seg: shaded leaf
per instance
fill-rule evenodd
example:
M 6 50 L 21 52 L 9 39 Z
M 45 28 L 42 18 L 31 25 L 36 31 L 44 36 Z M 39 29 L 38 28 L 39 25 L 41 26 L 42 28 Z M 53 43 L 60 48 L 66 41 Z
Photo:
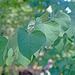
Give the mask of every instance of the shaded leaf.
M 4 51 L 5 51 L 8 40 L 4 37 L 2 36 L 0 36 L 0 66 L 2 66 L 3 65 L 5 60 L 4 59 Z
M 29 33 L 23 28 L 19 28 L 18 31 L 18 35 L 17 39 L 20 52 L 26 57 L 29 59 L 31 59 L 31 57 L 35 52 L 39 50 L 46 40 L 45 35 L 40 31 L 36 30 L 30 33 Z

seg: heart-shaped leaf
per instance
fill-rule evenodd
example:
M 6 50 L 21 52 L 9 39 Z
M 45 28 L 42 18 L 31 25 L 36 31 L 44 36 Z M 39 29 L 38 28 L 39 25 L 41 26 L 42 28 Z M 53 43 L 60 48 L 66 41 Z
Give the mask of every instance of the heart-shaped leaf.
M 43 33 L 40 31 L 36 30 L 30 33 L 29 33 L 23 28 L 19 28 L 18 31 L 18 35 L 17 39 L 20 52 L 26 57 L 29 59 L 31 59 L 31 56 L 38 50 L 39 50 L 46 40 L 46 38 L 44 34 L 45 33 Z

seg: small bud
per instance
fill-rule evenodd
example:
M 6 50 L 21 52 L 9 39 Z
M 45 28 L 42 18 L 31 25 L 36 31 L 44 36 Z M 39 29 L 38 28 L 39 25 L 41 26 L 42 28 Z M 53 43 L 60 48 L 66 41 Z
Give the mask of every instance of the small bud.
M 53 63 L 53 61 L 54 60 L 50 59 L 49 58 L 48 63 Z
M 43 58 L 39 58 L 39 61 L 43 60 L 41 59 Z
M 39 56 L 44 56 L 44 51 L 41 51 L 39 54 Z
M 71 13 L 71 10 L 68 6 L 65 10 L 68 12 L 66 13 Z
M 47 46 L 44 47 L 47 48 Z
M 47 75 L 51 75 L 51 74 L 47 69 L 46 71 Z
M 53 49 L 52 45 L 51 47 L 50 45 L 49 49 Z
M 51 64 L 50 63 L 49 68 L 52 68 L 53 66 L 53 64 Z
M 46 10 L 47 12 L 51 14 L 52 13 L 52 9 L 51 4 Z

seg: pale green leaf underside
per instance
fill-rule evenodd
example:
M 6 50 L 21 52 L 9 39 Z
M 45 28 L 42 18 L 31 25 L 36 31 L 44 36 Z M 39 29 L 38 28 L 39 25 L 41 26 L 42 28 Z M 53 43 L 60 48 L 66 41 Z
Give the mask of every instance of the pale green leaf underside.
M 19 63 L 26 67 L 30 64 L 31 61 L 24 56 L 18 51 L 17 55 L 17 59 Z
M 60 36 L 64 36 L 63 35 L 68 28 L 69 28 L 71 21 L 71 20 L 70 16 L 66 15 L 68 14 L 62 13 L 60 15 L 56 17 L 56 20 L 59 24 Z
M 59 24 L 56 22 L 52 20 L 53 21 L 48 21 L 47 23 L 43 23 L 37 24 L 35 26 L 35 30 L 39 30 L 43 32 L 45 34 L 46 38 L 46 45 L 50 45 L 49 46 L 53 44 L 56 39 L 58 38 L 59 34 Z
M 6 65 L 10 65 L 11 64 L 13 60 L 13 56 L 11 56 L 7 58 L 6 61 Z

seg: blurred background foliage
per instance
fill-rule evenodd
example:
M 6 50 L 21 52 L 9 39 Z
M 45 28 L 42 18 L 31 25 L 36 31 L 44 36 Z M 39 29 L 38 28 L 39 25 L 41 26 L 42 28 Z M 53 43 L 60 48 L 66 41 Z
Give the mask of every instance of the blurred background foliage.
M 63 1 L 65 0 L 0 0 L 0 25 L 1 31 L 0 32 L 4 33 L 2 34 L 7 34 L 8 35 L 15 31 L 16 31 L 16 30 L 19 26 L 23 26 L 28 25 L 28 24 L 31 19 L 35 19 L 35 18 L 40 16 L 46 12 L 46 8 L 50 5 L 52 5 L 53 11 L 53 15 L 57 14 L 57 12 L 58 14 L 60 10 L 63 10 L 65 13 L 65 10 L 68 6 L 70 10 L 71 8 L 71 12 L 70 15 L 72 19 L 72 24 L 74 24 L 75 16 L 74 17 L 75 11 L 74 6 L 75 8 L 75 4 L 74 0 L 73 0 L 70 2 L 66 1 L 68 0 Z M 71 33 L 70 35 L 72 35 Z M 46 16 L 45 17 L 46 19 Z

